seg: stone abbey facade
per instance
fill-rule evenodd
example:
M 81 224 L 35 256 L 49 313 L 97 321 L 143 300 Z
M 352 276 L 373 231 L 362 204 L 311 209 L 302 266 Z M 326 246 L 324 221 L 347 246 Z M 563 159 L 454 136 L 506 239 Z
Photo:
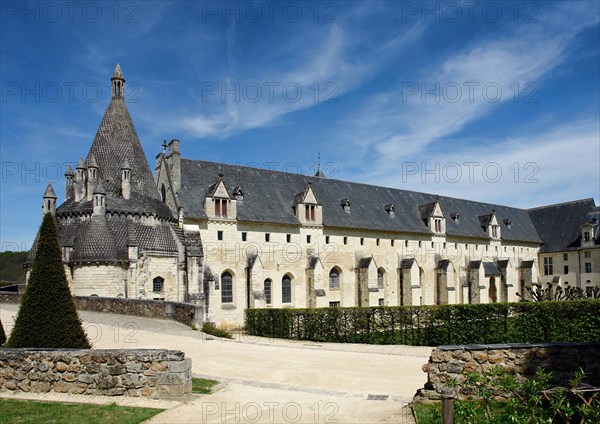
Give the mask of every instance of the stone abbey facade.
M 74 173 L 68 168 L 66 175 L 65 203 L 56 208 L 57 197 L 50 185 L 44 196 L 43 212 L 55 214 L 60 225 L 60 237 L 68 277 L 74 294 L 201 303 L 207 320 L 231 324 L 243 322 L 243 310 L 249 307 L 315 307 L 476 303 L 517 301 L 525 286 L 538 282 L 579 286 L 600 286 L 598 265 L 600 252 L 599 209 L 591 199 L 529 210 L 325 178 L 320 171 L 311 176 L 181 158 L 181 141 L 174 139 L 158 154 L 153 178 L 123 97 L 124 79 L 118 64 L 112 80 L 112 98 L 85 161 L 81 158 Z M 568 279 L 547 274 L 547 256 L 563 255 L 565 250 L 570 258 Z M 576 265 L 574 254 L 584 257 L 590 250 L 594 264 L 588 268 L 583 259 Z

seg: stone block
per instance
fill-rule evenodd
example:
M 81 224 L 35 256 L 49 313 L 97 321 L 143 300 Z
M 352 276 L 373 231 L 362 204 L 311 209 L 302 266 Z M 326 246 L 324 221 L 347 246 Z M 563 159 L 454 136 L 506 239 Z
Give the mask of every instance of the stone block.
M 447 365 L 447 372 L 455 374 L 457 374 L 462 372 L 464 367 L 464 363 L 462 361 L 452 360 L 454 361 L 450 361 Z
M 168 364 L 168 370 L 171 372 L 183 372 L 187 371 L 191 369 L 191 358 L 186 358 L 185 360 L 181 361 L 169 361 Z
M 25 392 L 29 392 L 30 390 L 30 385 L 28 381 L 27 380 L 23 380 L 18 383 L 17 387 L 21 390 Z
M 80 374 L 77 380 L 83 383 L 88 384 L 93 383 L 94 381 L 94 375 L 90 374 Z
M 108 373 L 111 375 L 118 375 L 125 374 L 127 371 L 125 365 L 120 364 L 116 365 L 108 366 Z
M 31 383 L 31 389 L 33 392 L 40 393 L 46 393 L 51 390 L 50 389 L 50 384 L 49 384 L 45 382 L 38 382 L 40 381 Z
M 79 376 L 74 373 L 65 373 L 62 375 L 62 379 L 68 382 L 72 382 L 77 380 L 78 377 Z
M 15 390 L 17 387 L 16 381 L 12 380 L 9 380 L 4 383 L 4 387 L 9 390 Z
M 484 351 L 476 351 L 472 353 L 472 358 L 481 364 L 482 363 L 487 361 L 488 360 L 488 356 L 486 352 Z
M 56 371 L 61 372 L 61 373 L 66 371 L 68 367 L 64 362 L 60 361 L 56 363 L 55 366 Z
M 168 362 L 162 361 L 158 362 L 158 361 L 154 362 L 153 362 L 150 368 L 151 370 L 158 371 L 166 371 L 168 368 Z
M 60 393 L 67 393 L 69 390 L 69 384 L 63 381 L 60 381 L 53 385 L 53 387 L 54 391 Z

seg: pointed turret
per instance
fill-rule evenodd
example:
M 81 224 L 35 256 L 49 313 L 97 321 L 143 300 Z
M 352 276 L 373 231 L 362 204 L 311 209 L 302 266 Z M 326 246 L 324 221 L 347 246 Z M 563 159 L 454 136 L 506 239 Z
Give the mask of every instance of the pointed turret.
M 320 167 L 320 165 L 319 164 L 316 174 L 315 172 L 315 177 L 324 178 L 326 177 L 324 173 L 322 171 Z
M 116 64 L 115 70 L 111 79 L 112 85 L 112 99 L 124 99 L 124 87 L 125 81 L 119 64 Z
M 87 177 L 88 175 L 87 184 L 87 201 L 91 200 L 94 193 L 97 182 L 98 176 L 98 165 L 93 154 L 88 157 L 87 164 Z
M 79 202 L 80 201 L 85 198 L 86 194 L 86 168 L 82 157 L 80 157 L 78 163 L 76 167 L 76 174 L 75 178 L 74 189 L 75 201 Z
M 57 197 L 51 183 L 49 183 L 43 197 L 43 203 L 42 207 L 43 211 L 43 215 L 50 213 L 54 215 L 56 211 L 56 203 Z
M 65 173 L 65 200 L 69 200 L 74 197 L 73 182 L 74 174 L 71 166 L 69 164 L 68 166 Z
M 130 199 L 131 191 L 130 178 L 131 180 L 131 167 L 127 158 L 126 157 L 121 168 L 121 174 L 122 172 L 121 181 L 121 189 L 122 195 L 125 200 Z
M 106 192 L 101 182 L 98 182 L 95 188 L 93 195 L 93 215 L 105 215 L 106 197 Z

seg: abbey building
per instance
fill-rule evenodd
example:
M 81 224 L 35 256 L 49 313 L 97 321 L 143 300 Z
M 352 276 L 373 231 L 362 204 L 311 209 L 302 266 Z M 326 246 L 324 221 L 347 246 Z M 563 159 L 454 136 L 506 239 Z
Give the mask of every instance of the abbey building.
M 57 196 L 50 185 L 44 196 L 43 213 L 54 213 L 59 223 L 65 268 L 74 294 L 202 303 L 206 321 L 242 324 L 244 308 L 278 308 L 475 303 L 517 301 L 527 285 L 538 283 L 587 288 L 600 286 L 600 209 L 589 199 L 529 210 L 325 178 L 321 172 L 311 176 L 182 158 L 185 144 L 173 139 L 156 157 L 154 178 L 126 107 L 123 94 L 125 80 L 118 64 L 112 80 L 112 98 L 85 160 L 80 159 L 75 171 L 66 170 L 65 202 L 56 207 Z

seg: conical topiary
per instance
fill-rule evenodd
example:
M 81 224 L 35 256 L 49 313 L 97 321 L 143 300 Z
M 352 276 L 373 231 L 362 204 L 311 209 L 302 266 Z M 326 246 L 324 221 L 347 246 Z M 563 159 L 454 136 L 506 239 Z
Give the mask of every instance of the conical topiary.
M 29 280 L 7 346 L 13 348 L 23 347 L 28 348 L 81 348 L 85 349 L 91 347 L 81 324 L 67 281 L 63 265 L 61 251 L 58 241 L 57 226 L 52 214 L 46 214 L 40 228 L 38 242 Z
M 2 346 L 6 341 L 6 336 L 2 323 L 1 318 L 0 321 L 0 346 Z

